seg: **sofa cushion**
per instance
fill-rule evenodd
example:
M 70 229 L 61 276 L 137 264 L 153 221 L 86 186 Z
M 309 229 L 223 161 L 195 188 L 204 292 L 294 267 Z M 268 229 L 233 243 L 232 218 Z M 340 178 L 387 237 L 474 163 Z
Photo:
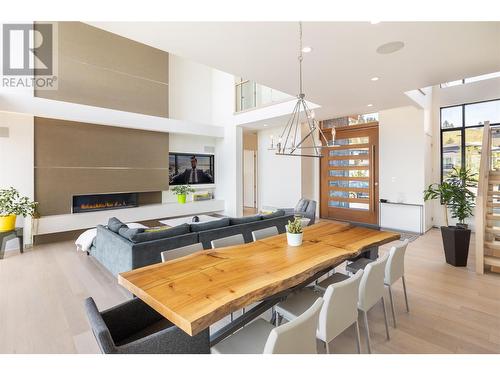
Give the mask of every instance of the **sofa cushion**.
M 139 242 L 135 240 L 137 236 L 138 235 L 143 232 L 144 232 L 144 228 L 129 228 L 126 226 L 121 228 L 120 228 L 118 233 L 123 237 L 133 242 Z
M 258 215 L 249 216 L 236 218 L 230 218 L 230 225 L 233 225 L 244 224 L 256 221 L 262 220 L 262 215 L 258 214 Z
M 146 242 L 161 239 L 169 238 L 177 236 L 186 234 L 190 232 L 189 224 L 184 224 L 163 230 L 149 231 L 144 230 L 136 234 L 136 235 L 131 238 L 131 241 L 136 243 L 141 242 Z
M 119 230 L 122 228 L 128 228 L 128 226 L 115 217 L 113 217 L 108 220 L 108 229 L 116 233 L 119 233 Z
M 269 219 L 280 217 L 285 215 L 285 211 L 281 209 L 278 210 L 270 214 L 264 215 L 262 215 L 262 219 L 264 220 Z
M 225 227 L 230 225 L 230 219 L 228 218 L 223 218 L 221 219 L 207 222 L 195 223 L 190 224 L 190 228 L 191 232 L 198 232 L 215 229 Z

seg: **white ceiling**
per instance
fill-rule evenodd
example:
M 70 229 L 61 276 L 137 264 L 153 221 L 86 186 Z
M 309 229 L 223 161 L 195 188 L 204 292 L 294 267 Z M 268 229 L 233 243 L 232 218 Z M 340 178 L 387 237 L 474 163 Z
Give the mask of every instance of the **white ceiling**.
M 308 100 L 322 106 L 316 112 L 319 119 L 358 113 L 367 113 L 409 104 L 411 102 L 403 92 L 471 76 L 500 71 L 500 22 L 384 22 L 377 24 L 366 22 L 304 22 L 303 27 L 304 45 L 312 46 L 313 52 L 304 55 L 304 90 Z M 297 62 L 298 38 L 298 23 L 286 22 L 166 22 L 162 23 L 140 22 L 91 22 L 95 26 L 232 74 L 254 80 L 262 84 L 295 95 L 298 90 L 298 66 Z M 375 52 L 378 46 L 391 41 L 404 41 L 405 47 L 394 54 L 382 55 Z M 381 77 L 379 81 L 373 82 L 369 79 L 375 76 Z

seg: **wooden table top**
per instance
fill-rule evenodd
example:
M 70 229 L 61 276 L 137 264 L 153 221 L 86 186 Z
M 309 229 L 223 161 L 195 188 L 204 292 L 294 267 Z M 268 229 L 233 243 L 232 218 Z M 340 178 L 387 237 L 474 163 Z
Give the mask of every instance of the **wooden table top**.
M 338 222 L 323 222 L 304 228 L 304 243 L 298 247 L 287 246 L 286 233 L 247 244 L 203 251 L 164 263 L 160 263 L 123 273 L 118 276 L 119 283 L 180 328 L 190 335 L 195 335 L 229 314 L 254 302 L 262 300 L 299 284 L 324 269 L 334 266 L 361 253 L 363 249 L 384 244 L 399 239 L 401 235 L 391 232 L 385 232 Z

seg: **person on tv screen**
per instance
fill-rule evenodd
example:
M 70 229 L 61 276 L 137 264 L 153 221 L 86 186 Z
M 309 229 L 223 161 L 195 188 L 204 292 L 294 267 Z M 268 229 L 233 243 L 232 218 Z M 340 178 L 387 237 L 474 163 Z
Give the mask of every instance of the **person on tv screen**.
M 197 168 L 197 158 L 193 155 L 190 159 L 191 164 L 191 168 L 186 168 L 185 171 L 178 174 L 172 178 L 172 184 L 194 184 L 209 183 L 213 183 L 213 177 L 208 173 L 204 171 Z

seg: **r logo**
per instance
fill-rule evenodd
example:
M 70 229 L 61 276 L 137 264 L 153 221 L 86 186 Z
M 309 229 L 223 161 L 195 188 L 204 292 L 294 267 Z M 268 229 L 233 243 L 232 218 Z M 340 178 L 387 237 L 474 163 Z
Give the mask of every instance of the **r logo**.
M 3 24 L 3 75 L 28 76 L 48 76 L 53 74 L 53 24 L 38 23 L 36 24 Z

